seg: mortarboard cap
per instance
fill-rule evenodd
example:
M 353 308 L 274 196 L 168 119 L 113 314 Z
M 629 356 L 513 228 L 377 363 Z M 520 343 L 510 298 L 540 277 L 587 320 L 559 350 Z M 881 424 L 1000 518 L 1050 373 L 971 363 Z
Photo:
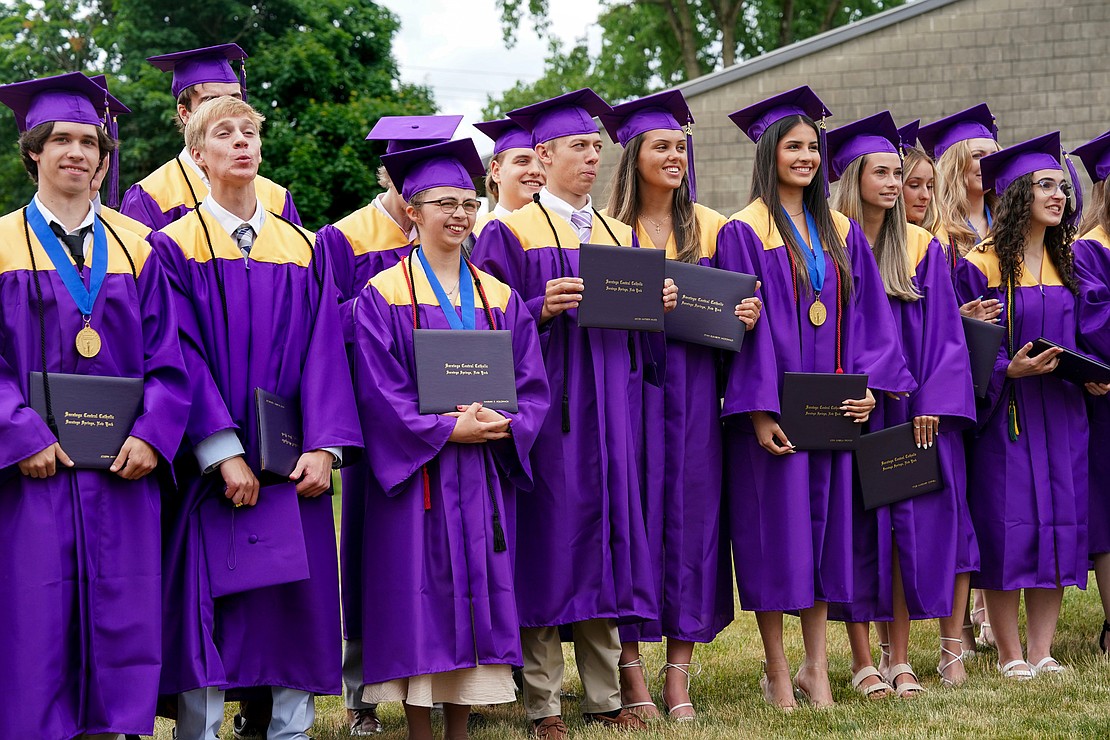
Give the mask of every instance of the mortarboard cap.
M 600 118 L 611 140 L 625 147 L 635 137 L 651 130 L 669 130 L 685 132 L 687 137 L 688 178 L 692 200 L 696 200 L 696 180 L 694 170 L 692 130 L 687 126 L 694 122 L 686 100 L 679 90 L 671 90 L 658 93 L 612 107 L 611 112 L 601 114 Z
M 917 119 L 899 128 L 898 133 L 902 149 L 913 147 L 917 147 L 918 141 L 918 133 L 920 126 L 920 119 Z
M 484 175 L 485 168 L 472 140 L 468 138 L 383 155 L 382 162 L 395 186 L 407 202 L 416 194 L 434 187 L 455 187 L 467 189 L 474 189 L 473 179 Z
M 1075 197 L 1074 210 L 1069 222 L 1076 225 L 1082 214 L 1082 187 L 1070 158 L 1061 148 L 1060 132 L 1056 131 L 1003 149 L 980 159 L 984 191 L 993 189 L 995 194 L 1001 196 L 1008 186 L 1019 178 L 1037 171 L 1050 169 L 1063 170 L 1060 160 L 1065 162 Z
M 424 147 L 449 141 L 464 117 L 460 115 L 436 116 L 426 115 L 424 116 L 387 116 L 380 118 L 365 138 L 365 140 L 387 142 L 386 154 L 390 154 Z
M 532 149 L 531 134 L 509 119 L 501 119 L 473 124 L 477 129 L 495 142 L 493 153 L 494 157 L 509 149 L 518 148 Z
M 921 144 L 934 160 L 939 158 L 945 151 L 958 142 L 978 138 L 988 138 L 996 140 L 998 131 L 994 118 L 985 102 L 920 127 L 918 133 Z
M 0 86 L 0 102 L 12 109 L 15 114 L 17 126 L 21 133 L 45 122 L 64 122 L 102 126 L 107 116 L 107 92 L 82 73 L 73 72 L 66 74 L 14 83 Z
M 108 114 L 106 124 L 108 135 L 118 140 L 118 124 L 116 119 L 119 115 L 131 113 L 130 109 L 109 93 L 106 75 L 96 75 L 89 78 L 104 90 L 107 100 L 107 110 Z M 109 207 L 117 207 L 119 203 L 119 171 L 120 163 L 119 148 L 110 160 L 109 170 L 105 175 L 110 189 L 107 200 Z
M 757 143 L 765 131 L 778 120 L 793 115 L 804 115 L 817 122 L 832 115 L 820 98 L 807 86 L 802 86 L 771 97 L 734 112 L 728 116 L 752 141 Z
M 133 111 L 116 98 L 109 93 L 107 79 L 105 75 L 96 75 L 89 78 L 100 87 L 105 92 L 107 100 L 107 110 L 112 117 L 124 114 L 129 114 Z
M 1079 157 L 1093 182 L 1097 183 L 1106 180 L 1110 175 L 1110 130 L 1093 139 L 1070 152 Z
M 610 113 L 611 107 L 588 87 L 517 109 L 508 114 L 509 118 L 531 133 L 532 146 L 558 138 L 576 135 L 598 133 L 599 129 L 592 117 Z
M 883 112 L 864 118 L 828 132 L 827 137 L 831 181 L 838 181 L 851 162 L 862 156 L 881 152 L 898 154 L 900 142 L 899 131 L 893 118 L 889 111 Z
M 147 58 L 148 62 L 164 72 L 173 72 L 171 91 L 176 99 L 185 88 L 204 83 L 236 83 L 240 85 L 245 99 L 246 92 L 245 77 L 245 61 L 247 54 L 236 44 L 230 43 L 205 48 L 183 51 Z M 240 60 L 240 75 L 236 76 L 231 67 L 230 61 Z

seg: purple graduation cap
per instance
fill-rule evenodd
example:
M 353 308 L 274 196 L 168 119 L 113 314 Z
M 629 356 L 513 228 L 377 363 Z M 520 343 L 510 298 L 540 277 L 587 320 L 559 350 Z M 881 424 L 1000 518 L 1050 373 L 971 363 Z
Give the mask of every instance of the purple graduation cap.
M 1015 180 L 1040 170 L 1064 170 L 1060 163 L 1061 157 L 1065 161 L 1075 194 L 1075 210 L 1070 220 L 1073 224 L 1079 220 L 1082 210 L 1082 193 L 1077 174 L 1068 156 L 1061 148 L 1060 132 L 1056 131 L 1006 148 L 984 157 L 980 160 L 984 191 L 993 190 L 999 197 Z
M 477 129 L 495 142 L 493 156 L 496 156 L 509 149 L 517 148 L 532 149 L 531 134 L 522 128 L 510 119 L 499 119 L 473 124 Z
M 467 189 L 474 189 L 474 179 L 484 175 L 485 168 L 472 140 L 467 138 L 384 155 L 381 160 L 390 177 L 404 199 L 408 202 L 416 194 L 435 187 L 455 187 Z
M 424 147 L 449 141 L 463 119 L 463 115 L 434 116 L 386 116 L 379 119 L 364 139 L 371 141 L 387 141 L 386 153 L 390 154 Z
M 171 92 L 176 99 L 185 88 L 204 83 L 236 83 L 240 85 L 244 100 L 246 100 L 246 84 L 245 61 L 248 55 L 236 44 L 230 43 L 198 49 L 182 51 L 158 56 L 148 57 L 147 61 L 160 70 L 173 73 Z M 238 77 L 233 71 L 229 62 L 240 60 L 240 71 Z
M 18 131 L 23 132 L 47 122 L 63 122 L 103 126 L 107 117 L 108 103 L 106 90 L 78 71 L 66 74 L 8 84 L 0 87 L 0 102 L 14 110 Z
M 920 119 L 917 119 L 898 129 L 898 131 L 901 147 L 904 149 L 918 146 L 918 133 L 920 126 Z
M 132 113 L 130 109 L 109 93 L 106 75 L 96 75 L 89 78 L 104 90 L 107 100 L 107 114 L 106 126 L 109 136 L 118 141 L 118 124 L 117 119 L 119 115 Z M 115 155 L 111 157 L 106 178 L 109 185 L 108 205 L 114 208 L 119 206 L 119 183 L 120 151 L 118 146 Z
M 610 111 L 599 116 L 612 141 L 626 147 L 633 138 L 648 131 L 657 130 L 670 130 L 684 132 L 687 138 L 688 179 L 691 200 L 696 200 L 696 178 L 694 168 L 692 126 L 694 120 L 684 96 L 677 89 L 658 93 L 615 106 Z
M 598 133 L 599 129 L 593 118 L 611 112 L 610 106 L 588 87 L 508 112 L 509 118 L 531 134 L 532 146 L 558 138 L 576 135 Z
M 995 119 L 985 102 L 920 127 L 918 132 L 918 136 L 926 152 L 935 160 L 940 158 L 946 150 L 958 142 L 978 138 L 989 138 L 997 141 L 998 128 L 995 123 Z
M 1110 176 L 1110 130 L 1072 150 L 1071 154 L 1078 156 L 1081 160 L 1088 174 L 1094 183 L 1102 182 Z
M 851 162 L 864 155 L 879 153 L 900 154 L 899 147 L 901 142 L 899 131 L 893 118 L 889 111 L 884 111 L 830 131 L 827 136 L 827 143 L 830 168 L 830 181 L 838 181 Z
M 789 116 L 798 115 L 806 116 L 818 124 L 821 156 L 824 163 L 827 150 L 824 119 L 833 114 L 809 86 L 801 86 L 776 95 L 736 111 L 729 115 L 730 120 L 746 134 L 756 144 L 767 129 L 776 122 Z M 829 193 L 828 167 L 821 167 L 826 197 Z

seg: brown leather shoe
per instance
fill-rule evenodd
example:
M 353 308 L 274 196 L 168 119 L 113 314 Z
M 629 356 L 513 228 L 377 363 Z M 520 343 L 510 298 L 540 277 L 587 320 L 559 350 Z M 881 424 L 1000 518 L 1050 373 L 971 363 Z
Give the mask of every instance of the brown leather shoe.
M 356 709 L 347 709 L 347 716 L 350 735 L 354 737 L 369 737 L 380 733 L 384 730 L 382 724 L 376 713 L 376 707 Z
M 569 733 L 568 729 L 563 721 L 561 716 L 557 715 L 544 718 L 538 722 L 534 722 L 530 733 L 530 737 L 540 740 L 567 740 Z
M 622 708 L 616 716 L 610 717 L 603 714 L 583 714 L 586 724 L 595 724 L 615 730 L 626 731 L 643 731 L 648 729 L 647 723 L 627 709 Z

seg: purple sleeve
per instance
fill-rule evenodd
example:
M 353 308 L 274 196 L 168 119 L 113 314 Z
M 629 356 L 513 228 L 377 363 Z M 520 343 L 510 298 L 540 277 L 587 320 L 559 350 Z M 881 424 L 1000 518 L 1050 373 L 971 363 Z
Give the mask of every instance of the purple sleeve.
M 1076 277 L 1079 284 L 1078 317 L 1078 337 L 1081 348 L 1106 362 L 1110 362 L 1110 250 L 1097 241 L 1089 240 L 1079 240 L 1072 245 Z
M 300 227 L 302 224 L 301 219 L 294 203 L 293 198 L 290 192 L 286 189 L 285 200 L 281 216 Z
M 977 421 L 981 425 L 993 415 L 1004 397 L 1010 382 L 1006 375 L 1010 361 L 1008 353 L 1007 341 L 1003 340 L 993 371 L 987 386 L 985 399 L 980 400 Z M 987 298 L 998 292 L 987 287 L 987 278 L 980 269 L 964 258 L 957 263 L 955 288 L 959 304 L 963 305 L 979 297 Z M 1010 307 L 1003 304 L 1003 310 L 999 317 L 1000 322 L 1004 327 L 1008 318 Z
M 139 184 L 135 184 L 126 191 L 120 206 L 120 212 L 146 225 L 154 231 L 160 230 L 173 221 L 161 209 L 153 199 L 143 189 Z
M 13 369 L 4 358 L 0 355 L 0 470 L 15 464 L 45 449 L 57 441 L 45 422 L 38 413 L 28 406 L 22 388 L 21 380 Z
M 537 325 L 542 327 L 540 320 L 547 285 L 528 287 L 526 277 L 526 256 L 522 244 L 512 230 L 497 219 L 488 223 L 483 229 L 472 251 L 471 260 L 476 267 L 493 275 L 506 284 L 521 297 Z
M 356 285 L 356 270 L 352 246 L 344 234 L 334 226 L 329 224 L 321 228 L 316 234 L 316 250 L 324 252 L 332 279 L 336 300 L 339 305 L 339 318 L 345 344 L 349 345 L 354 343 L 354 326 L 352 301 L 366 285 Z

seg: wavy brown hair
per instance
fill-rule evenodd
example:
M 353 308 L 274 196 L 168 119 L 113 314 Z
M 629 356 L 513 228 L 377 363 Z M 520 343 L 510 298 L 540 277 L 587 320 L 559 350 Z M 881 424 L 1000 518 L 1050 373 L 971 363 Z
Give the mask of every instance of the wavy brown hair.
M 990 234 L 993 248 L 998 257 L 1003 287 L 1012 281 L 1015 286 L 1019 283 L 1023 270 L 1024 254 L 1031 227 L 1031 207 L 1034 199 L 1032 173 L 1016 179 L 1002 194 Z M 1074 262 L 1071 244 L 1075 237 L 1076 227 L 1067 222 L 1075 211 L 1071 198 L 1065 201 L 1063 218 L 1060 224 L 1046 228 L 1044 240 L 1045 249 L 1065 286 L 1073 293 L 1078 293 L 1078 286 L 1074 271 Z
M 806 265 L 803 246 L 796 243 L 789 218 L 782 207 L 779 192 L 777 153 L 779 143 L 797 124 L 804 123 L 819 135 L 817 124 L 807 116 L 798 114 L 785 117 L 768 127 L 756 145 L 750 200 L 762 199 L 796 265 Z M 846 301 L 852 294 L 851 264 L 846 246 L 835 226 L 828 200 L 824 193 L 823 174 L 826 165 L 825 152 L 821 152 L 822 160 L 811 182 L 803 191 L 803 203 L 813 216 L 823 248 L 831 254 L 841 273 L 841 296 Z M 797 269 L 798 285 L 809 287 L 809 277 L 807 269 Z
M 1092 190 L 1089 202 L 1085 204 L 1085 212 L 1077 234 L 1084 235 L 1101 226 L 1106 233 L 1110 235 L 1110 198 L 1107 197 L 1105 180 L 1095 184 Z
M 938 206 L 937 187 L 938 174 L 936 166 L 926 153 L 917 147 L 905 146 L 903 150 L 903 173 L 904 181 L 916 169 L 918 165 L 924 163 L 932 173 L 934 177 L 933 197 L 931 197 L 923 219 L 919 226 L 932 234 L 936 235 L 942 225 Z
M 940 213 L 940 220 L 949 238 L 957 247 L 961 256 L 965 255 L 976 243 L 977 236 L 967 223 L 970 217 L 966 179 L 973 160 L 970 144 L 966 140 L 958 142 L 946 150 L 936 162 L 937 176 L 935 195 Z M 992 191 L 984 194 L 985 203 L 993 215 L 997 213 L 999 199 Z

